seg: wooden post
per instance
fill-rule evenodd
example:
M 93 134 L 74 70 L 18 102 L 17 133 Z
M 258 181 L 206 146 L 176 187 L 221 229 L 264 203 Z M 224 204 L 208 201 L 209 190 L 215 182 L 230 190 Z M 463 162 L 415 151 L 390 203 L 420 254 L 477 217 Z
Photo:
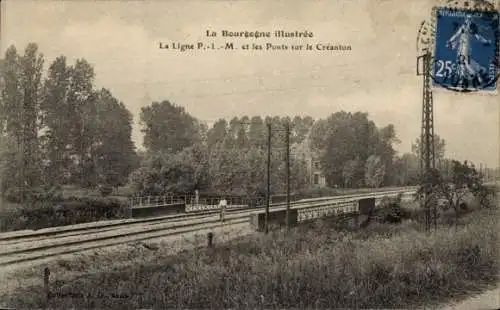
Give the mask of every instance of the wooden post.
M 210 231 L 207 235 L 207 245 L 208 247 L 212 247 L 213 245 L 213 238 L 214 234 L 211 232 Z
M 50 298 L 50 294 L 49 281 L 50 271 L 48 267 L 47 267 L 45 268 L 44 269 L 44 289 L 46 300 L 47 305 L 48 303 Z
M 290 228 L 289 218 L 290 208 L 290 124 L 291 123 L 287 122 L 286 127 L 286 227 L 288 231 Z
M 267 201 L 265 211 L 265 231 L 266 235 L 269 231 L 268 226 L 269 213 L 270 203 L 270 176 L 271 156 L 271 123 L 270 121 L 267 125 L 268 129 L 268 150 L 267 171 Z

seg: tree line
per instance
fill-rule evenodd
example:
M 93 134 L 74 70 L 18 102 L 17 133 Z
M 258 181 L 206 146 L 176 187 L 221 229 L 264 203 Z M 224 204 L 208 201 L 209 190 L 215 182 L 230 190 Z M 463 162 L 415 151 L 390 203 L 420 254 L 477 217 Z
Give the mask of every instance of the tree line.
M 398 155 L 393 147 L 399 142 L 394 125 L 378 128 L 367 113 L 336 112 L 324 119 L 316 120 L 310 117 L 273 117 L 249 116 L 235 117 L 229 120 L 219 119 L 211 127 L 192 116 L 183 108 L 165 100 L 142 108 L 141 114 L 146 152 L 142 166 L 131 175 L 131 182 L 137 190 L 144 193 L 163 194 L 167 192 L 193 193 L 196 189 L 224 194 L 264 195 L 266 191 L 268 123 L 271 129 L 271 162 L 270 166 L 271 192 L 275 194 L 284 192 L 286 183 L 286 128 L 289 124 L 290 158 L 290 181 L 292 192 L 310 188 L 313 160 L 318 161 L 325 176 L 327 185 L 331 187 L 346 187 L 350 188 L 413 185 L 419 183 L 419 138 L 414 142 L 412 152 Z M 439 163 L 444 163 L 445 141 L 436 135 L 436 158 Z
M 313 121 L 311 117 L 296 117 L 292 120 L 285 117 L 269 117 L 263 118 L 259 116 L 234 118 L 230 120 L 219 119 L 210 127 L 189 114 L 185 109 L 168 101 L 153 102 L 150 106 L 143 107 L 140 116 L 143 129 L 146 152 L 141 167 L 131 174 L 131 183 L 137 191 L 151 194 L 180 193 L 192 193 L 196 190 L 225 195 L 263 195 L 267 189 L 266 177 L 267 171 L 268 123 L 271 123 L 271 155 L 270 174 L 273 194 L 283 192 L 286 178 L 286 164 L 285 125 L 289 122 L 293 125 L 290 134 L 290 143 L 297 143 L 303 141 Z M 306 159 L 296 156 L 290 156 L 290 183 L 292 188 L 305 188 L 309 183 Z
M 290 159 L 290 181 L 292 192 L 310 188 L 313 159 L 317 160 L 329 187 L 371 187 L 413 185 L 419 184 L 419 159 L 420 142 L 417 138 L 410 153 L 398 154 L 393 147 L 399 142 L 394 125 L 379 127 L 369 118 L 368 113 L 339 111 L 323 119 L 315 120 L 309 116 L 279 117 L 245 116 L 219 120 L 210 125 L 194 117 L 182 107 L 167 100 L 152 103 L 141 109 L 140 117 L 145 151 L 136 152 L 131 136 L 133 118 L 129 110 L 108 89 L 95 87 L 95 69 L 83 58 L 70 65 L 65 56 L 59 56 L 49 64 L 47 72 L 43 70 L 45 59 L 36 44 L 30 43 L 21 55 L 13 45 L 5 53 L 1 77 L 0 116 L 0 176 L 2 193 L 13 188 L 53 187 L 70 184 L 90 188 L 102 185 L 117 186 L 128 185 L 141 194 L 192 193 L 196 190 L 227 195 L 234 194 L 263 195 L 267 189 L 268 123 L 271 129 L 271 155 L 270 172 L 272 193 L 284 193 L 286 177 L 286 129 L 289 125 Z M 445 158 L 445 141 L 436 135 L 436 160 L 443 172 L 450 171 L 451 160 Z
M 67 184 L 73 184 L 83 187 L 94 187 L 101 184 L 108 184 L 115 186 L 125 184 L 131 171 L 138 166 L 138 158 L 131 138 L 132 124 L 132 116 L 123 103 L 116 99 L 108 89 L 96 89 L 94 85 L 95 72 L 92 66 L 85 59 L 78 59 L 72 66 L 63 55 L 58 57 L 49 65 L 45 76 L 43 70 L 45 60 L 37 45 L 31 42 L 21 56 L 14 45 L 6 50 L 2 71 L 2 87 L 0 101 L 0 129 L 2 194 L 9 189 L 30 188 L 41 186 L 59 186 Z

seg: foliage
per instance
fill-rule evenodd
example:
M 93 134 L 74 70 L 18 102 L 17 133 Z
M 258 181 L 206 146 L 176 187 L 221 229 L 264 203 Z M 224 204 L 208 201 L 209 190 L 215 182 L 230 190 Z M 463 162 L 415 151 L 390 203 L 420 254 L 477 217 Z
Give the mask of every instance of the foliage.
M 37 186 L 41 180 L 41 157 L 39 151 L 38 131 L 40 128 L 39 117 L 41 90 L 41 78 L 44 60 L 43 55 L 38 52 L 37 44 L 29 43 L 22 56 L 18 54 L 15 47 L 11 46 L 7 49 L 2 73 L 3 87 L 1 91 L 0 110 L 0 135 L 9 148 L 1 153 L 4 173 L 0 178 L 10 180 L 3 184 L 3 192 L 10 186 Z
M 377 208 L 373 215 L 372 214 L 373 219 L 381 223 L 401 223 L 403 219 L 410 218 L 410 215 L 408 211 L 402 208 L 402 195 L 400 194 L 393 198 L 391 198 L 384 196 L 380 204 Z
M 168 193 L 178 193 L 176 194 L 194 193 L 195 189 L 203 189 L 207 187 L 208 178 L 207 163 L 208 159 L 207 150 L 204 146 L 197 145 L 187 148 L 177 154 L 152 153 L 147 155 L 141 167 L 133 172 L 129 178 L 131 186 L 140 194 L 157 195 L 164 195 Z
M 393 184 L 404 185 L 412 185 L 420 183 L 419 168 L 419 157 L 414 154 L 409 153 L 405 153 L 400 157 L 395 158 L 394 169 L 394 177 Z
M 435 158 L 436 162 L 439 162 L 443 160 L 445 155 L 445 150 L 446 144 L 445 140 L 438 135 L 434 135 L 434 148 Z M 421 139 L 419 138 L 418 137 L 412 145 L 412 152 L 419 158 L 420 158 L 421 152 Z
M 141 108 L 140 119 L 143 126 L 142 132 L 144 133 L 144 146 L 152 153 L 159 152 L 176 153 L 201 141 L 200 128 L 199 122 L 182 108 L 166 100 L 161 102 L 153 102 L 151 105 Z
M 321 164 L 325 171 L 325 177 L 329 186 L 340 185 L 362 186 L 366 181 L 364 169 L 360 169 L 361 163 L 366 163 L 370 156 L 376 156 L 369 160 L 371 165 L 376 162 L 379 166 L 374 169 L 370 169 L 368 181 L 373 183 L 373 173 L 377 172 L 382 177 L 382 182 L 376 179 L 378 186 L 390 183 L 392 176 L 388 173 L 383 173 L 381 167 L 385 166 L 386 171 L 391 171 L 395 152 L 392 145 L 398 142 L 393 125 L 382 128 L 377 128 L 373 121 L 368 119 L 368 114 L 359 112 L 353 113 L 342 111 L 332 114 L 327 118 L 315 122 L 311 130 L 311 147 L 321 155 Z
M 114 98 L 108 89 L 102 89 L 98 94 L 98 103 L 97 107 L 98 111 L 96 123 L 97 132 L 94 138 L 94 144 L 93 149 L 96 168 L 96 176 L 100 183 L 115 186 L 125 185 L 128 176 L 139 164 L 139 159 L 135 151 L 135 147 L 131 139 L 132 129 L 132 116 L 123 103 Z
M 475 197 L 479 202 L 480 206 L 486 207 L 489 206 L 490 200 L 495 194 L 495 190 L 484 185 L 482 176 L 478 172 L 473 164 L 467 161 L 462 162 L 451 160 L 452 167 L 450 173 L 444 176 L 438 169 L 434 169 L 425 175 L 424 181 L 417 193 L 418 199 L 423 199 L 425 193 L 430 193 L 427 198 L 431 206 L 441 208 L 445 211 L 449 209 L 454 210 L 455 216 L 455 222 L 457 223 L 459 215 L 466 209 L 465 199 L 469 196 Z M 443 199 L 446 203 L 440 203 Z
M 474 165 L 466 161 L 462 163 L 453 160 L 452 165 L 452 175 L 451 180 L 444 180 L 444 182 L 440 182 L 440 185 L 438 189 L 439 193 L 448 201 L 446 207 L 450 207 L 454 209 L 457 214 L 460 210 L 459 208 L 465 197 L 469 193 L 475 196 L 481 195 L 482 193 L 486 192 L 486 189 L 479 174 L 475 168 Z
M 125 218 L 127 215 L 128 204 L 116 199 L 109 198 L 89 197 L 73 197 L 67 198 L 55 197 L 50 200 L 32 200 L 24 204 L 21 209 L 8 213 L 2 215 L 0 230 L 5 231 L 28 229 L 39 229 L 49 227 L 68 225 L 98 221 L 99 220 Z
M 3 85 L 0 98 L 0 138 L 2 147 L 0 151 L 1 177 L 4 181 L 1 189 L 4 194 L 7 190 L 16 191 L 16 187 L 27 191 L 41 185 L 52 187 L 67 184 L 76 184 L 82 187 L 94 187 L 99 184 L 120 185 L 125 183 L 130 172 L 137 167 L 137 159 L 131 138 L 132 116 L 122 103 L 115 99 L 107 89 L 95 91 L 93 86 L 95 76 L 93 66 L 84 59 L 78 59 L 73 66 L 68 65 L 65 56 L 58 56 L 49 66 L 46 77 L 42 80 L 44 58 L 38 51 L 37 44 L 29 43 L 23 56 L 18 55 L 16 48 L 12 46 L 7 49 L 2 73 Z
M 109 196 L 113 191 L 113 187 L 112 187 L 108 185 L 104 185 L 99 187 L 99 191 L 101 195 L 101 196 L 106 197 L 104 196 Z
M 363 162 L 359 158 L 348 160 L 345 164 L 342 173 L 344 180 L 344 187 L 348 188 L 351 187 L 357 187 L 362 186 L 363 182 L 364 183 L 359 175 L 364 174 L 364 169 Z
M 381 159 L 380 156 L 371 155 L 366 161 L 365 170 L 365 183 L 370 187 L 378 188 L 383 181 L 386 173 L 386 168 Z
M 1 73 L 3 80 L 0 99 L 0 191 L 13 199 L 16 191 L 28 192 L 40 186 L 51 188 L 70 184 L 85 188 L 127 186 L 138 193 L 159 194 L 170 192 L 192 193 L 195 189 L 223 194 L 262 195 L 266 192 L 266 180 L 268 123 L 271 129 L 271 194 L 282 194 L 285 190 L 286 171 L 285 154 L 285 127 L 290 124 L 291 158 L 290 162 L 291 192 L 306 191 L 310 187 L 312 162 L 318 157 L 328 185 L 354 188 L 417 184 L 418 180 L 418 157 L 413 154 L 396 155 L 393 145 L 399 143 L 394 126 L 377 127 L 367 113 L 339 111 L 316 121 L 310 117 L 242 116 L 218 120 L 211 127 L 192 116 L 184 108 L 169 101 L 153 102 L 141 109 L 140 117 L 146 150 L 137 153 L 131 138 L 133 118 L 124 103 L 120 101 L 106 88 L 95 89 L 95 69 L 86 59 L 78 59 L 71 65 L 63 54 L 50 63 L 46 75 L 42 79 L 44 58 L 35 44 L 27 44 L 24 55 L 19 55 L 14 45 L 7 49 Z M 436 153 L 442 168 L 451 166 L 451 162 L 444 158 L 445 141 L 436 135 Z M 418 138 L 412 147 L 418 155 L 420 143 Z M 451 177 L 450 169 L 442 169 L 442 177 Z M 489 196 L 483 189 L 477 189 L 477 195 Z

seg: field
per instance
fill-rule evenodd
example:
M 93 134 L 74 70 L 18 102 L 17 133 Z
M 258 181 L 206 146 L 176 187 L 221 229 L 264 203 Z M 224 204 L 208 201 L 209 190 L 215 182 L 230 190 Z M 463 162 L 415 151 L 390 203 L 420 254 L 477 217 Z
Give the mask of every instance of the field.
M 99 271 L 95 266 L 102 264 L 99 260 L 85 262 L 94 272 L 69 279 L 62 279 L 53 284 L 52 293 L 59 295 L 49 300 L 49 306 L 68 308 L 92 307 L 122 309 L 142 307 L 169 308 L 248 308 L 267 307 L 292 308 L 314 307 L 361 308 L 365 307 L 410 308 L 425 304 L 434 304 L 462 296 L 464 293 L 480 289 L 497 282 L 498 258 L 498 236 L 497 232 L 499 211 L 495 208 L 475 211 L 463 216 L 457 226 L 447 224 L 447 218 L 440 221 L 438 230 L 429 234 L 423 231 L 422 224 L 414 220 L 407 220 L 400 224 L 375 223 L 362 230 L 353 230 L 340 222 L 327 219 L 293 229 L 289 234 L 274 231 L 271 235 L 252 234 L 212 248 L 198 248 L 141 263 L 136 260 L 131 266 L 110 269 L 104 264 Z M 40 306 L 44 300 L 43 288 L 39 285 L 17 289 L 7 299 L 2 298 L 10 307 L 31 308 Z M 157 254 L 161 256 L 161 248 Z

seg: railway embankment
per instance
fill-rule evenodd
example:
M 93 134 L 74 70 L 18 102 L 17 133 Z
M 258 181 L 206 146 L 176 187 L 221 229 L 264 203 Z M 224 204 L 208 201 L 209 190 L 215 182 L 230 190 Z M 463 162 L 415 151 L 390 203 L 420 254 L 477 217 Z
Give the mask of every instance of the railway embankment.
M 102 253 L 99 257 L 89 256 L 79 261 L 61 263 L 58 271 L 54 271 L 50 286 L 52 297 L 47 302 L 39 270 L 38 280 L 11 290 L 2 300 L 9 306 L 25 308 L 38 307 L 46 301 L 50 307 L 71 308 L 91 307 L 120 309 L 124 307 L 195 308 L 257 308 L 263 307 L 300 308 L 312 305 L 321 308 L 376 308 L 417 308 L 425 306 L 435 306 L 471 292 L 479 291 L 498 281 L 498 208 L 472 210 L 460 217 L 458 223 L 450 222 L 446 215 L 439 219 L 436 231 L 426 232 L 420 218 L 407 218 L 398 223 L 390 223 L 380 217 L 361 230 L 328 218 L 297 226 L 289 232 L 273 231 L 268 235 L 251 232 L 248 223 L 228 235 L 226 242 L 218 242 L 219 232 L 215 232 L 214 247 L 199 246 L 207 243 L 203 234 L 198 235 L 198 243 L 177 251 L 168 251 L 168 244 L 139 244 L 135 251 L 114 251 L 115 259 Z M 72 277 L 63 271 L 63 267 L 80 271 Z M 410 203 L 406 203 L 409 209 L 416 210 Z

